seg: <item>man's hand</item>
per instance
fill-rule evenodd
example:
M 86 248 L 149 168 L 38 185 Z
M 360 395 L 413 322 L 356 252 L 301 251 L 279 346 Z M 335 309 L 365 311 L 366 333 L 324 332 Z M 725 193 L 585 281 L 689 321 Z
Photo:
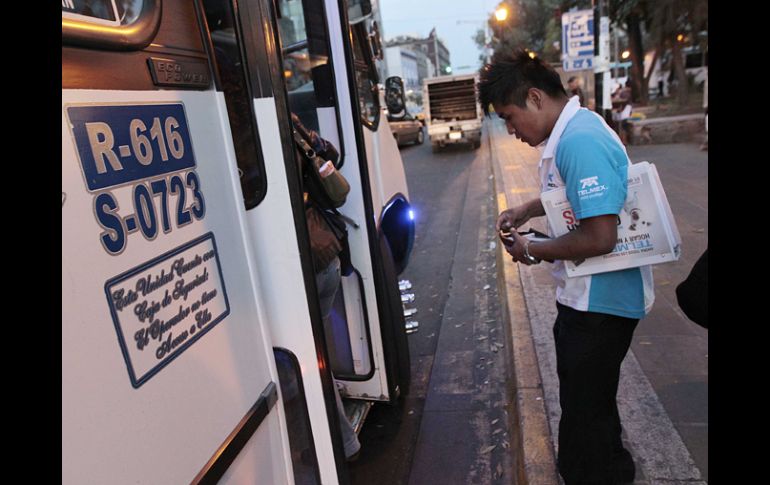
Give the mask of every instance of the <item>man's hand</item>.
M 513 231 L 527 222 L 531 218 L 527 211 L 526 206 L 521 206 L 509 209 L 508 209 L 500 213 L 497 220 L 496 227 L 497 231 L 509 232 Z
M 539 198 L 530 201 L 519 206 L 501 212 L 497 219 L 496 228 L 499 231 L 510 232 L 523 225 L 533 217 L 545 216 L 545 211 Z
M 545 241 L 530 244 L 529 249 L 530 256 L 542 260 L 550 261 L 555 260 L 573 260 L 584 259 L 610 253 L 614 248 L 617 242 L 617 216 L 611 214 L 582 219 L 578 228 L 559 237 Z M 524 257 L 524 245 L 528 240 L 514 232 L 512 236 L 514 240 L 510 251 L 507 244 L 506 249 L 517 261 Z
M 531 242 L 528 239 L 518 234 L 514 229 L 507 238 L 501 234 L 500 238 L 508 254 L 512 256 L 514 262 L 518 262 L 527 265 L 537 264 L 541 260 L 533 261 L 525 256 L 524 247 Z

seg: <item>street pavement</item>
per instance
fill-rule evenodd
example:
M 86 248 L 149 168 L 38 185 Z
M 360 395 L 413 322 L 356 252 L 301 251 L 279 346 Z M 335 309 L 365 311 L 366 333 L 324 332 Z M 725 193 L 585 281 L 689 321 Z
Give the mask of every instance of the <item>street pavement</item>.
M 409 264 L 400 278 L 411 280 L 420 329 L 409 336 L 412 377 L 410 392 L 398 406 L 377 405 L 372 409 L 360 434 L 362 449 L 360 458 L 348 467 L 352 485 L 515 484 L 511 450 L 513 439 L 510 407 L 511 397 L 507 337 L 501 311 L 497 280 L 497 239 L 494 228 L 497 215 L 494 193 L 489 143 L 475 150 L 460 145 L 433 154 L 427 141 L 422 145 L 401 147 L 408 182 L 410 202 L 416 214 L 415 242 Z
M 679 261 L 653 266 L 657 300 L 650 314 L 638 326 L 629 352 L 622 366 L 618 397 L 619 409 L 624 428 L 623 439 L 637 465 L 636 485 L 704 484 L 708 482 L 708 332 L 687 319 L 676 303 L 675 288 L 687 275 L 708 244 L 708 153 L 699 150 L 696 143 L 665 145 L 630 146 L 628 152 L 632 162 L 647 160 L 656 165 L 683 240 L 683 254 Z M 515 265 L 505 253 L 499 269 L 504 279 L 502 285 L 513 341 L 514 388 L 517 413 L 512 426 L 521 433 L 514 445 L 514 461 L 523 475 L 522 483 L 547 485 L 555 483 L 555 457 L 560 412 L 552 329 L 556 315 L 554 287 L 547 262 L 533 266 Z M 537 171 L 540 152 L 508 135 L 500 119 L 485 119 L 485 140 L 489 143 L 499 210 L 518 205 L 539 195 Z M 545 232 L 545 219 L 541 218 L 530 222 L 531 227 Z

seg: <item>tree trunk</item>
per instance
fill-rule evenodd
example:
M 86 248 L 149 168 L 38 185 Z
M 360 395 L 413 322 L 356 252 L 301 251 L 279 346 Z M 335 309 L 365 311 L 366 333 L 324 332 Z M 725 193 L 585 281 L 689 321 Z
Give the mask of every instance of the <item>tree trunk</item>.
M 634 101 L 637 104 L 645 106 L 649 103 L 648 88 L 648 82 L 644 75 L 644 55 L 639 15 L 632 13 L 627 18 L 627 29 L 632 62 L 631 77 L 637 95 Z
M 677 40 L 673 38 L 672 57 L 672 67 L 674 71 L 674 75 L 677 81 L 677 99 L 679 106 L 687 106 L 689 94 L 687 78 L 685 71 L 684 66 L 681 48 Z

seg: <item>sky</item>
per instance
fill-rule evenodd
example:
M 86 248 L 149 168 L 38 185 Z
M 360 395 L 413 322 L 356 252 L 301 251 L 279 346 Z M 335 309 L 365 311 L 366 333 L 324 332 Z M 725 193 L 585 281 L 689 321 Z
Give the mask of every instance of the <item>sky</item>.
M 480 51 L 473 38 L 477 30 L 485 27 L 487 20 L 500 0 L 378 0 L 382 19 L 383 40 L 389 40 L 399 35 L 415 35 L 421 37 L 427 37 L 433 27 L 436 27 L 437 34 L 449 51 L 453 74 L 461 74 L 475 72 L 481 67 L 479 59 Z

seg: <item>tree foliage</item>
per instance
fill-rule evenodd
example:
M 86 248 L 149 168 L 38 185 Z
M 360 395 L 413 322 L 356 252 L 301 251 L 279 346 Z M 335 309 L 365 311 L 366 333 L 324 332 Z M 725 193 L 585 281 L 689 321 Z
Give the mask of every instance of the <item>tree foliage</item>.
M 502 51 L 510 51 L 518 47 L 522 47 L 534 52 L 550 62 L 560 62 L 560 46 L 554 43 L 560 39 L 560 20 L 555 16 L 561 0 L 503 0 L 500 5 L 504 5 L 508 8 L 509 14 L 507 19 L 501 22 L 497 21 L 493 13 L 487 21 L 492 35 L 490 46 L 494 53 Z M 480 29 L 474 38 L 477 45 L 484 47 L 484 32 Z
M 698 33 L 708 30 L 708 0 L 606 0 L 611 23 L 626 32 L 633 67 L 631 77 L 638 102 L 646 104 L 649 82 L 652 69 L 644 66 L 645 53 L 655 51 L 654 62 L 662 64 L 664 59 L 672 59 L 663 66 L 663 70 L 671 72 L 677 81 L 677 94 L 680 102 L 686 102 L 688 95 L 688 86 L 683 64 L 681 49 L 686 46 L 695 44 L 702 40 Z M 487 22 L 493 35 L 489 46 L 496 53 L 500 51 L 509 51 L 517 47 L 524 47 L 543 57 L 547 62 L 559 62 L 561 58 L 561 13 L 574 8 L 582 10 L 594 8 L 592 0 L 502 0 L 509 10 L 509 19 L 499 23 L 492 14 Z M 483 30 L 479 30 L 473 40 L 481 47 L 485 47 L 485 34 Z

